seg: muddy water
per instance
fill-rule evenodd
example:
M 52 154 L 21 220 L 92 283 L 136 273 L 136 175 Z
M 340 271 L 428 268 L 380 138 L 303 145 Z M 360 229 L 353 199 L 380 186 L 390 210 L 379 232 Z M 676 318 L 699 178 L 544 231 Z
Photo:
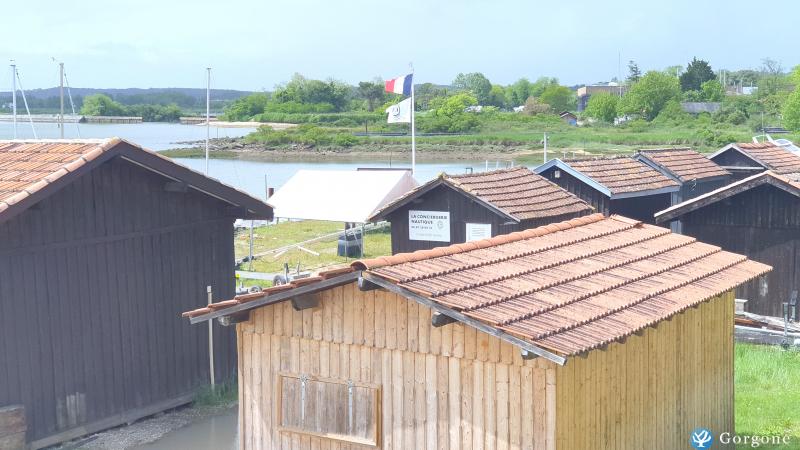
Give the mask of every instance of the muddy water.
M 238 414 L 237 409 L 233 410 L 222 415 L 212 417 L 174 431 L 166 435 L 154 443 L 135 447 L 131 450 L 178 450 L 182 449 L 193 450 L 234 450 L 238 448 L 236 439 Z

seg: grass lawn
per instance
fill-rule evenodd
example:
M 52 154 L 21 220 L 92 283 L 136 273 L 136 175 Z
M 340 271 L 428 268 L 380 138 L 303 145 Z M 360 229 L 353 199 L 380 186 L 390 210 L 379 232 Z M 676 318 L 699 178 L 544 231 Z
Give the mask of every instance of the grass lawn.
M 285 222 L 270 226 L 255 228 L 254 233 L 254 254 L 334 233 L 334 235 L 302 246 L 317 253 L 319 256 L 294 248 L 276 257 L 277 253 L 268 254 L 253 261 L 253 271 L 269 273 L 282 272 L 284 263 L 289 263 L 291 271 L 300 263 L 301 270 L 315 270 L 326 266 L 346 264 L 352 262 L 352 258 L 337 257 L 337 245 L 338 235 L 343 229 L 343 224 L 337 222 L 309 221 Z M 364 242 L 365 258 L 391 254 L 391 235 L 388 227 L 365 232 L 366 237 Z M 249 231 L 243 230 L 235 236 L 235 249 L 237 259 L 249 255 Z M 248 270 L 249 263 L 241 264 L 240 270 Z M 244 284 L 261 284 L 246 280 Z
M 737 343 L 735 349 L 735 421 L 737 435 L 782 435 L 787 434 L 793 436 L 791 447 L 782 446 L 773 448 L 800 448 L 800 351 L 794 350 L 787 351 L 775 346 L 765 346 Z M 759 448 L 770 448 L 763 446 Z

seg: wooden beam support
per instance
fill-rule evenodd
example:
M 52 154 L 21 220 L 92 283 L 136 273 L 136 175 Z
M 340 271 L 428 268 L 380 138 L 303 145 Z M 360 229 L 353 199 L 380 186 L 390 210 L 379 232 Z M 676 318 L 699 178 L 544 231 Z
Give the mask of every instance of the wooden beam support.
M 164 186 L 164 190 L 167 192 L 184 193 L 188 192 L 189 186 L 187 183 L 180 181 L 173 181 L 167 182 Z
M 315 308 L 319 306 L 320 302 L 319 296 L 313 293 L 295 296 L 291 299 L 292 305 L 295 311 L 300 311 L 311 308 Z
M 537 355 L 561 365 L 565 364 L 567 360 L 563 357 L 537 346 L 530 342 L 495 328 L 487 324 L 444 306 L 432 300 L 396 285 L 380 277 L 363 271 L 361 276 L 374 283 L 390 291 L 431 308 L 434 312 L 438 312 L 451 317 L 480 331 L 498 338 Z
M 378 285 L 367 280 L 362 277 L 358 277 L 358 287 L 360 291 L 368 291 L 380 289 L 382 288 Z
M 248 321 L 250 318 L 250 311 L 245 311 L 239 313 L 228 316 L 222 316 L 217 318 L 218 322 L 223 326 L 229 326 Z
M 443 314 L 439 312 L 434 312 L 431 319 L 431 323 L 433 327 L 441 327 L 455 322 L 457 320 L 447 315 Z

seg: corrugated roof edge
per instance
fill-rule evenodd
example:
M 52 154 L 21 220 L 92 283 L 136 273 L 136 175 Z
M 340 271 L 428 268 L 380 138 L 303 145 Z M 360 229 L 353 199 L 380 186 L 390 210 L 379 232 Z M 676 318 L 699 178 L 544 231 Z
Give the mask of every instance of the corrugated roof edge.
M 598 213 L 560 222 L 534 228 L 466 243 L 453 244 L 449 246 L 438 247 L 427 250 L 420 250 L 409 253 L 400 253 L 390 256 L 355 261 L 350 266 L 355 270 L 367 270 L 409 262 L 419 261 L 435 257 L 450 255 L 536 237 L 596 222 L 604 219 L 603 214 Z M 631 224 L 631 219 L 620 216 L 612 215 L 609 219 L 624 221 Z

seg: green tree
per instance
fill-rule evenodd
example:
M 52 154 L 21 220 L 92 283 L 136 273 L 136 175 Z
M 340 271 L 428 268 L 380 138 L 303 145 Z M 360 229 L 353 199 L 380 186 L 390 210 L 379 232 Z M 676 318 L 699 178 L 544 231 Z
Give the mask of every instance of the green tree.
M 430 83 L 425 83 L 415 87 L 415 101 L 417 109 L 426 111 L 431 109 L 431 103 L 434 99 L 447 96 L 447 89 Z
M 357 89 L 358 95 L 366 101 L 368 111 L 374 111 L 375 107 L 387 101 L 387 93 L 385 91 L 385 87 L 383 82 L 379 80 L 376 80 L 371 82 L 367 81 L 359 82 Z
M 620 112 L 627 114 L 638 114 L 648 120 L 655 118 L 664 106 L 671 100 L 680 98 L 680 87 L 677 79 L 662 72 L 654 71 L 650 71 L 645 74 L 638 83 L 632 86 L 622 99 L 620 103 Z
M 637 64 L 634 60 L 630 60 L 628 64 L 629 74 L 627 78 L 627 83 L 632 84 L 638 82 L 641 78 L 641 72 Z
M 693 60 L 688 64 L 685 72 L 680 75 L 680 87 L 682 91 L 700 91 L 702 83 L 716 78 L 716 77 L 708 62 L 703 60 L 698 60 L 697 58 L 693 58 Z
M 553 77 L 539 77 L 535 82 L 531 84 L 529 89 L 528 96 L 540 97 L 548 87 L 555 86 L 559 85 L 557 78 Z
M 495 106 L 499 108 L 505 108 L 507 104 L 506 101 L 506 90 L 502 86 L 498 85 L 492 85 L 486 105 Z
M 791 82 L 795 84 L 795 88 L 796 88 L 800 87 L 800 65 L 796 65 L 790 74 L 790 78 Z
M 721 102 L 725 96 L 725 92 L 720 82 L 716 80 L 710 80 L 705 82 L 701 86 L 702 100 L 708 102 Z
M 783 124 L 786 128 L 796 132 L 800 132 L 800 87 L 797 87 L 793 93 L 789 95 L 783 107 L 782 114 L 783 112 Z
M 273 95 L 273 100 L 279 103 L 292 102 L 307 104 L 327 103 L 333 105 L 336 111 L 343 111 L 348 104 L 352 93 L 352 88 L 348 85 L 337 80 L 329 79 L 325 81 L 308 79 L 299 74 L 295 74 L 290 82 L 278 87 Z
M 538 99 L 543 103 L 550 105 L 554 112 L 561 112 L 575 109 L 576 102 L 576 98 L 573 92 L 567 87 L 556 85 L 550 85 L 544 89 Z
M 486 105 L 488 101 L 492 86 L 491 82 L 480 72 L 474 72 L 472 73 L 459 73 L 453 81 L 453 86 L 458 90 L 466 90 L 472 92 L 480 105 Z
M 526 101 L 524 105 L 523 113 L 527 115 L 535 115 L 544 114 L 552 112 L 550 105 L 541 102 L 538 98 L 531 96 Z
M 507 102 L 511 107 L 523 105 L 531 95 L 531 84 L 529 80 L 525 78 L 521 78 L 507 88 L 506 93 Z
M 80 112 L 81 115 L 92 116 L 122 116 L 126 115 L 126 108 L 121 104 L 115 101 L 110 97 L 104 94 L 95 94 L 85 97 Z
M 619 101 L 619 96 L 608 93 L 603 92 L 592 95 L 589 99 L 585 112 L 586 115 L 606 123 L 613 123 L 615 118 L 617 117 L 617 108 Z
M 672 65 L 674 66 L 669 66 L 664 69 L 664 73 L 674 77 L 679 78 L 683 71 L 683 66 L 681 65 Z
M 432 100 L 430 105 L 433 109 L 430 114 L 420 117 L 418 122 L 421 130 L 427 132 L 463 132 L 470 131 L 476 128 L 479 123 L 475 114 L 466 112 L 466 108 L 470 106 L 474 106 L 478 104 L 477 100 L 471 92 L 461 92 L 445 98 L 440 97 Z
M 236 121 L 246 121 L 251 120 L 254 116 L 264 112 L 269 102 L 269 95 L 265 93 L 254 93 L 235 100 L 224 109 L 223 116 L 223 120 Z

